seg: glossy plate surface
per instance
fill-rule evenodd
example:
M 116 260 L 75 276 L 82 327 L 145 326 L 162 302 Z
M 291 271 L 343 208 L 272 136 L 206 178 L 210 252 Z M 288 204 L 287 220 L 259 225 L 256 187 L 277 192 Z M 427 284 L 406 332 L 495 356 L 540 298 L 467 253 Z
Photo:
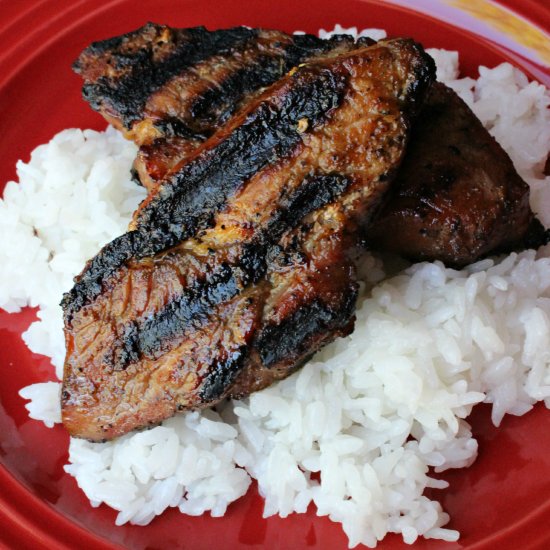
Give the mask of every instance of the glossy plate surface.
M 420 0 L 414 3 L 403 0 L 380 2 L 362 0 L 314 1 L 157 0 L 135 2 L 130 0 L 16 1 L 0 0 L 0 188 L 15 175 L 16 159 L 27 160 L 32 149 L 66 127 L 103 129 L 106 123 L 80 99 L 80 79 L 69 70 L 72 62 L 91 41 L 126 32 L 150 20 L 182 27 L 202 24 L 212 28 L 246 25 L 313 32 L 339 23 L 345 26 L 386 28 L 391 35 L 411 35 L 426 46 L 460 50 L 464 75 L 474 75 L 478 64 L 493 66 L 507 59 L 550 86 L 548 38 L 540 28 L 549 28 L 550 13 L 543 2 L 503 0 L 500 5 L 481 2 Z M 34 311 L 28 310 L 13 316 L 0 311 L 0 368 L 3 376 L 0 391 L 0 547 L 23 549 L 60 548 L 210 549 L 285 548 L 340 549 L 348 545 L 339 525 L 315 516 L 313 507 L 304 515 L 262 520 L 262 500 L 254 490 L 231 506 L 225 518 L 186 517 L 171 509 L 147 527 L 114 527 L 115 512 L 104 506 L 92 509 L 72 478 L 61 469 L 66 460 L 68 439 L 61 426 L 49 430 L 38 422 L 29 420 L 17 390 L 30 383 L 55 379 L 48 359 L 30 353 L 19 336 L 34 318 Z M 541 405 L 522 418 L 507 417 L 498 431 L 491 426 L 487 407 L 478 407 L 470 419 L 481 446 L 478 460 L 470 469 L 444 474 L 452 487 L 437 496 L 453 518 L 449 526 L 462 532 L 459 543 L 419 540 L 416 549 L 539 549 L 550 548 L 550 413 Z M 379 546 L 382 550 L 407 548 L 398 536 L 387 537 Z

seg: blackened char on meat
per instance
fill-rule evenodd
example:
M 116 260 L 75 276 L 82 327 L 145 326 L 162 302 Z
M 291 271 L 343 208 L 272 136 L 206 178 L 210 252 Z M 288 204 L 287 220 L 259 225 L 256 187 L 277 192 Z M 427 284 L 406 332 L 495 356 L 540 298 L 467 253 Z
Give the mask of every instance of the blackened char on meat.
M 319 347 L 352 329 L 357 289 L 354 263 L 362 233 L 387 190 L 404 155 L 412 120 L 434 78 L 434 64 L 419 45 L 410 40 L 392 40 L 301 66 L 264 91 L 202 144 L 188 160 L 175 166 L 149 196 L 135 220 L 134 229 L 108 244 L 85 268 L 63 300 L 67 352 L 62 393 L 63 422 L 72 435 L 96 441 L 105 440 L 160 421 L 180 410 L 211 406 L 226 396 L 245 395 L 288 375 Z
M 151 23 L 118 38 L 94 43 L 83 52 L 73 66 L 84 79 L 83 95 L 93 108 L 141 147 L 134 167 L 140 181 L 151 190 L 175 164 L 187 157 L 230 118 L 235 112 L 264 88 L 274 83 L 294 67 L 317 56 L 339 55 L 357 46 L 350 36 L 338 36 L 325 41 L 308 34 L 292 36 L 279 31 L 238 27 L 224 30 L 208 31 L 202 27 L 179 29 Z M 361 45 L 372 42 L 363 38 Z

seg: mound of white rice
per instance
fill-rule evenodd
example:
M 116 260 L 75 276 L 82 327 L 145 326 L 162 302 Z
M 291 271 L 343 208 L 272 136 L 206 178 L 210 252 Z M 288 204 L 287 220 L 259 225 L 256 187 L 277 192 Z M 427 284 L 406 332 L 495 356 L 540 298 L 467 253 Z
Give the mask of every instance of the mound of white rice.
M 342 524 L 351 544 L 373 546 L 389 532 L 401 533 L 405 541 L 412 544 L 419 535 L 456 541 L 458 532 L 442 528 L 449 519 L 439 505 L 424 495 L 426 487 L 445 488 L 446 483 L 432 479 L 428 472 L 468 466 L 476 458 L 477 444 L 465 419 L 476 402 L 493 402 L 493 422 L 498 425 L 504 414 L 522 415 L 541 399 L 550 407 L 550 258 L 547 249 L 483 261 L 459 272 L 437 263 L 418 264 L 382 283 L 384 268 L 380 260 L 368 257 L 362 268 L 365 278 L 354 334 L 327 347 L 295 375 L 243 401 L 228 403 L 214 411 L 182 414 L 149 431 L 128 435 L 104 445 L 72 439 L 66 471 L 73 475 L 94 506 L 104 503 L 120 511 L 116 524 L 128 522 L 145 525 L 168 507 L 178 507 L 185 514 L 222 516 L 229 504 L 244 494 L 254 477 L 265 500 L 264 516 L 304 512 L 312 501 L 318 513 Z M 59 296 L 71 287 L 71 279 L 103 244 L 124 231 L 131 214 L 145 193 L 128 179 L 136 148 L 111 129 L 101 133 L 68 129 L 34 151 L 30 163 L 18 163 L 19 184 L 9 182 L 0 201 L 0 233 L 11 236 L 0 243 L 0 307 L 13 312 L 26 305 L 40 306 L 40 318 L 23 336 L 30 350 L 50 356 L 60 375 L 64 352 Z M 438 64 L 438 77 L 458 91 L 511 156 L 517 168 L 532 187 L 532 206 L 546 225 L 550 225 L 549 181 L 541 173 L 550 145 L 549 93 L 507 63 L 494 69 L 480 68 L 479 79 L 458 79 L 458 54 L 430 49 Z M 31 416 L 51 426 L 60 419 L 59 384 L 49 382 L 22 389 Z M 368 33 L 378 39 L 384 34 L 379 30 Z

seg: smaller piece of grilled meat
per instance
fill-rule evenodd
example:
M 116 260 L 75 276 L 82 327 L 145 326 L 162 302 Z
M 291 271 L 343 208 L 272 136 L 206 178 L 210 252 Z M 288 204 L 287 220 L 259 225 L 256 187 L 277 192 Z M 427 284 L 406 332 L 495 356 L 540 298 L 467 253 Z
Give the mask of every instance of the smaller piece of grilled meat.
M 135 228 L 108 244 L 87 265 L 63 300 L 67 356 L 65 362 L 62 395 L 62 419 L 71 435 L 100 442 L 161 421 L 181 410 L 212 406 L 226 396 L 244 396 L 290 374 L 321 346 L 352 330 L 357 289 L 354 262 L 362 232 L 388 188 L 403 157 L 413 116 L 434 79 L 435 65 L 419 45 L 410 40 L 390 40 L 337 57 L 301 66 L 266 90 L 203 144 L 189 160 L 176 167 L 147 199 L 135 221 Z
M 376 250 L 393 252 L 413 260 L 440 260 L 448 265 L 463 266 L 491 253 L 542 244 L 545 238 L 542 226 L 534 217 L 529 205 L 529 187 L 517 173 L 509 156 L 488 132 L 471 110 L 451 89 L 437 82 L 431 89 L 413 129 L 408 151 L 384 207 L 369 228 L 366 235 L 369 245 Z

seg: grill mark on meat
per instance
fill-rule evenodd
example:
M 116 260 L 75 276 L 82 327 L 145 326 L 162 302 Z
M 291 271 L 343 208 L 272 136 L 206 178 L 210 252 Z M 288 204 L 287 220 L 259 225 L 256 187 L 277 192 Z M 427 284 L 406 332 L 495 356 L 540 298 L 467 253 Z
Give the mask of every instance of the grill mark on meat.
M 113 353 L 112 366 L 115 370 L 123 370 L 130 364 L 138 361 L 143 358 L 154 359 L 160 354 L 167 352 L 177 336 L 181 336 L 190 326 L 196 327 L 205 323 L 215 307 L 221 303 L 229 300 L 238 294 L 238 280 L 230 266 L 222 264 L 217 271 L 212 274 L 204 281 L 200 281 L 184 291 L 179 298 L 174 300 L 153 316 L 141 321 L 134 321 L 125 326 L 121 340 L 113 345 Z
M 290 196 L 283 198 L 265 230 L 266 237 L 269 234 L 272 241 L 278 240 L 287 229 L 296 227 L 310 213 L 332 202 L 347 189 L 351 182 L 351 177 L 340 174 L 332 174 L 322 175 L 318 174 L 305 178 L 300 185 Z
M 346 37 L 342 37 L 331 40 L 321 40 L 311 35 L 298 35 L 288 38 L 292 40 L 289 44 L 285 44 L 280 53 L 271 51 L 267 54 L 260 55 L 250 63 L 229 74 L 218 86 L 206 90 L 192 100 L 189 109 L 189 114 L 191 118 L 200 120 L 209 130 L 210 134 L 218 127 L 224 124 L 237 109 L 243 98 L 250 99 L 252 93 L 273 83 L 295 66 L 308 58 L 328 52 L 343 43 L 348 41 Z M 189 137 L 179 133 L 174 135 Z
M 330 111 L 338 106 L 346 85 L 345 77 L 322 69 L 318 72 L 305 73 L 304 78 L 293 79 L 278 105 L 268 101 L 263 102 L 246 118 L 245 122 L 213 147 L 204 150 L 172 176 L 141 210 L 137 218 L 138 228 L 125 234 L 108 244 L 89 263 L 70 292 L 65 294 L 62 303 L 66 315 L 72 315 L 101 292 L 102 284 L 130 259 L 145 258 L 172 247 L 210 224 L 215 213 L 221 209 L 230 195 L 235 193 L 249 178 L 268 164 L 273 164 L 293 151 L 302 142 L 302 135 L 297 126 L 300 119 L 307 118 L 312 128 L 323 122 Z
M 356 286 L 351 286 L 349 294 L 340 309 L 336 310 L 318 299 L 297 310 L 279 324 L 266 326 L 259 335 L 256 343 L 263 365 L 267 367 L 271 367 L 283 361 L 291 361 L 300 356 L 306 351 L 310 339 L 317 335 L 343 327 L 348 324 L 354 311 L 357 297 L 357 290 Z
M 153 359 L 168 351 L 173 343 L 184 334 L 190 325 L 197 326 L 206 322 L 209 316 L 220 303 L 230 300 L 250 284 L 258 282 L 266 273 L 270 255 L 276 255 L 280 253 L 276 244 L 284 234 L 301 224 L 307 215 L 332 202 L 346 190 L 351 182 L 350 178 L 337 174 L 317 174 L 307 176 L 298 188 L 292 192 L 290 196 L 283 197 L 273 216 L 251 241 L 242 245 L 242 252 L 237 254 L 238 263 L 233 265 L 223 262 L 219 265 L 214 261 L 214 271 L 184 290 L 178 298 L 168 303 L 163 309 L 141 321 L 137 320 L 130 323 L 123 329 L 121 338 L 113 344 L 113 351 L 110 363 L 115 370 L 125 369 L 129 364 L 144 358 Z
M 202 401 L 208 403 L 219 399 L 235 380 L 239 374 L 244 364 L 248 354 L 248 350 L 247 346 L 240 346 L 237 350 L 232 352 L 224 361 L 215 362 L 207 375 L 203 380 L 199 396 Z
M 285 346 L 284 339 L 289 338 L 292 342 L 286 348 L 289 354 L 268 366 L 262 363 L 258 332 L 249 348 L 249 359 L 226 395 L 235 398 L 241 398 L 265 387 L 276 381 L 289 375 L 308 359 L 318 349 L 338 337 L 348 335 L 353 329 L 353 310 L 356 299 L 357 288 L 355 267 L 349 260 L 333 250 L 327 253 L 331 248 L 335 233 L 339 234 L 338 240 L 348 238 L 346 224 L 321 236 L 313 223 L 311 236 L 318 241 L 316 251 L 311 251 L 303 257 L 301 253 L 290 259 L 291 271 L 281 272 L 277 278 L 272 271 L 269 280 L 273 290 L 284 280 L 283 286 L 287 287 L 283 294 L 271 293 L 268 300 L 272 305 L 276 304 L 276 311 L 265 304 L 261 327 L 268 327 L 271 334 L 276 334 L 283 339 L 279 344 L 280 348 Z M 312 316 L 307 321 L 313 325 L 319 309 L 326 311 L 321 317 L 333 319 L 326 324 L 319 323 L 320 332 L 305 331 L 298 312 L 309 310 Z M 318 308 L 310 307 L 313 302 L 318 303 Z
M 210 136 L 214 130 L 214 124 L 223 125 L 234 112 L 239 99 L 244 95 L 248 94 L 277 80 L 281 73 L 281 65 L 288 66 L 281 58 L 266 55 L 257 59 L 254 65 L 243 67 L 230 74 L 217 87 L 206 89 L 204 93 L 194 98 L 191 102 L 189 109 L 190 116 L 197 119 L 210 126 Z M 179 133 L 173 135 L 181 137 L 192 137 L 196 139 L 202 138 Z M 292 63 L 289 68 L 293 67 Z M 292 60 L 294 64 L 297 62 Z
M 208 31 L 203 27 L 196 27 L 172 33 L 173 42 L 167 42 L 172 48 L 164 58 L 155 61 L 154 41 L 147 46 L 128 53 L 120 53 L 114 57 L 115 68 L 131 67 L 129 71 L 121 78 L 100 77 L 96 82 L 84 84 L 83 96 L 95 110 L 100 110 L 104 103 L 119 115 L 125 127 L 130 128 L 133 122 L 141 119 L 144 106 L 148 98 L 165 84 L 168 80 L 186 69 L 206 60 L 214 55 L 231 51 L 231 49 L 240 47 L 257 36 L 257 30 L 240 27 L 226 30 Z M 120 46 L 124 40 L 124 36 L 120 39 L 109 43 L 104 47 L 96 43 L 90 53 L 97 54 Z M 78 60 L 74 70 L 81 71 L 84 63 Z M 130 37 L 140 31 L 126 35 Z

